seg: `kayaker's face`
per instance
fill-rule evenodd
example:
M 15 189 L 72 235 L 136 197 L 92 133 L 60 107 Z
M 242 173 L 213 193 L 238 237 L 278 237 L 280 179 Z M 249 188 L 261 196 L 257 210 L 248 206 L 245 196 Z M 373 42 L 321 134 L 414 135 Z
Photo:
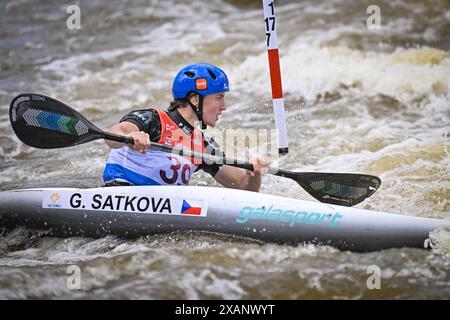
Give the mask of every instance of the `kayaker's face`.
M 225 100 L 225 93 L 220 93 L 212 94 L 204 96 L 203 105 L 203 119 L 205 124 L 212 127 L 215 127 L 218 120 L 221 115 L 227 108 Z

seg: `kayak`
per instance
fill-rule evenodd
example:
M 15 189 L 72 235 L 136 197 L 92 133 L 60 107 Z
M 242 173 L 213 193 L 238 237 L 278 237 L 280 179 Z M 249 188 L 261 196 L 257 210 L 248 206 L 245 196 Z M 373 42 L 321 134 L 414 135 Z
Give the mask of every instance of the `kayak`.
M 160 233 L 166 233 L 182 230 L 194 230 L 228 234 L 274 243 L 289 244 L 306 244 L 329 245 L 343 250 L 362 251 L 371 251 L 397 247 L 413 247 L 422 248 L 431 231 L 443 227 L 450 227 L 450 221 L 380 212 L 362 209 L 301 200 L 241 190 L 211 187 L 189 186 L 122 186 L 86 189 L 68 188 L 45 188 L 13 190 L 0 192 L 0 226 L 8 229 L 22 226 L 32 229 L 48 230 L 51 235 L 62 237 L 81 236 L 96 238 L 111 235 L 127 238 L 133 238 Z

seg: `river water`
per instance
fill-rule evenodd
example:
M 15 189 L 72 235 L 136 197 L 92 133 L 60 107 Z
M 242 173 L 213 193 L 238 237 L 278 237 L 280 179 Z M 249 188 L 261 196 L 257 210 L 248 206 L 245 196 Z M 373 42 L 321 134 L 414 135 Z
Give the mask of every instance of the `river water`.
M 281 167 L 301 171 L 359 172 L 378 175 L 382 181 L 381 189 L 357 207 L 415 216 L 450 219 L 450 146 L 449 142 L 450 54 L 450 2 L 443 0 L 424 1 L 414 0 L 377 1 L 381 15 L 380 29 L 369 29 L 367 25 L 369 1 L 276 1 L 276 10 L 290 153 L 278 160 Z M 25 146 L 15 136 L 9 123 L 8 110 L 11 99 L 21 92 L 38 92 L 58 99 L 73 107 L 102 128 L 110 126 L 130 110 L 149 106 L 166 107 L 171 98 L 171 82 L 178 69 L 187 64 L 200 61 L 218 65 L 229 74 L 231 90 L 227 97 L 229 106 L 218 124 L 218 129 L 274 128 L 261 1 L 177 1 L 173 0 L 77 1 L 81 14 L 81 29 L 69 30 L 66 25 L 68 2 L 27 0 L 0 2 L 0 190 L 46 186 L 92 187 L 102 185 L 101 174 L 109 149 L 100 141 L 60 150 L 40 150 Z M 106 237 L 101 239 L 48 237 L 42 232 L 19 229 L 2 231 L 0 239 L 0 299 L 60 298 L 165 299 L 409 299 L 450 299 L 450 231 L 438 230 L 431 235 L 435 245 L 433 250 L 393 249 L 368 253 L 347 252 L 324 246 L 290 246 L 258 243 L 229 236 L 190 232 L 156 235 L 134 240 Z M 315 201 L 293 181 L 265 175 L 261 192 Z M 67 284 L 71 264 L 81 271 L 81 290 L 71 290 Z M 367 284 L 372 264 L 381 270 L 381 289 L 369 290 Z M 206 173 L 194 175 L 191 185 L 218 185 Z

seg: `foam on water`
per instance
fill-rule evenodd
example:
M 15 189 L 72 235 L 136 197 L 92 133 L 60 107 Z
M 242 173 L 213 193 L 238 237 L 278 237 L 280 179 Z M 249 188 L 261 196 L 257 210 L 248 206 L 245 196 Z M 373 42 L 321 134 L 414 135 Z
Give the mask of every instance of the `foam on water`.
M 382 256 L 378 253 L 358 254 L 343 252 L 328 247 L 260 245 L 240 242 L 221 242 L 214 238 L 206 238 L 200 233 L 189 232 L 185 234 L 153 236 L 149 239 L 126 241 L 110 237 L 97 240 L 78 238 L 61 239 L 43 238 L 28 244 L 21 250 L 0 256 L 2 279 L 14 279 L 15 291 L 8 290 L 8 280 L 0 291 L 1 298 L 71 297 L 82 298 L 125 298 L 148 299 L 161 298 L 196 299 L 245 299 L 250 297 L 260 299 L 341 298 L 414 297 L 426 296 L 439 298 L 447 295 L 446 276 L 450 261 L 439 255 L 429 255 L 426 251 L 414 249 L 394 250 L 385 250 Z M 382 269 L 382 285 L 384 291 L 371 291 L 366 288 L 367 267 L 374 264 Z M 66 272 L 69 265 L 76 265 L 82 270 L 82 290 L 70 291 L 65 285 L 68 276 Z M 213 241 L 207 245 L 184 246 L 181 236 L 192 242 L 203 243 Z M 431 285 L 440 291 L 417 289 Z M 155 241 L 166 244 L 162 246 L 154 246 Z M 173 242 L 174 237 L 180 240 Z M 404 267 L 407 260 L 408 268 Z
M 334 47 L 318 48 L 310 47 L 297 50 L 295 48 L 282 55 L 281 62 L 284 87 L 287 96 L 294 98 L 302 96 L 309 100 L 314 100 L 326 93 L 339 92 L 342 96 L 348 89 L 352 95 L 367 96 L 386 95 L 398 100 L 405 104 L 416 104 L 424 99 L 430 100 L 441 97 L 449 98 L 450 70 L 450 55 L 445 52 L 425 47 L 416 49 L 402 50 L 389 54 L 366 52 L 340 47 Z M 247 92 L 265 92 L 268 86 L 266 59 L 265 53 L 255 57 L 249 57 L 232 72 L 232 80 L 238 84 L 237 90 Z

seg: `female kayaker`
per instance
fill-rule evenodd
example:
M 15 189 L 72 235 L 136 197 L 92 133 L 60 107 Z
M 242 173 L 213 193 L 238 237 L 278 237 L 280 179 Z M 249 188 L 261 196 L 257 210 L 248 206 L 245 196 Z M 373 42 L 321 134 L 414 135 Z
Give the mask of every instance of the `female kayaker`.
M 132 137 L 135 145 L 127 145 L 109 140 L 105 141 L 111 149 L 103 175 L 105 186 L 130 185 L 187 185 L 192 174 L 200 169 L 210 174 L 217 181 L 226 187 L 255 191 L 259 191 L 261 183 L 261 176 L 268 171 L 268 162 L 260 156 L 253 157 L 250 161 L 254 167 L 253 171 L 244 170 L 221 163 L 205 163 L 198 159 L 185 157 L 171 153 L 149 149 L 151 142 L 186 148 L 196 152 L 217 155 L 221 154 L 219 147 L 213 139 L 207 136 L 195 126 L 200 123 L 203 130 L 208 125 L 214 128 L 220 116 L 227 108 L 225 100 L 225 93 L 229 91 L 229 83 L 226 74 L 219 68 L 209 64 L 199 63 L 189 65 L 180 70 L 173 81 L 172 91 L 174 99 L 167 111 L 153 108 L 132 111 L 123 117 L 120 122 L 107 130 L 112 133 Z

